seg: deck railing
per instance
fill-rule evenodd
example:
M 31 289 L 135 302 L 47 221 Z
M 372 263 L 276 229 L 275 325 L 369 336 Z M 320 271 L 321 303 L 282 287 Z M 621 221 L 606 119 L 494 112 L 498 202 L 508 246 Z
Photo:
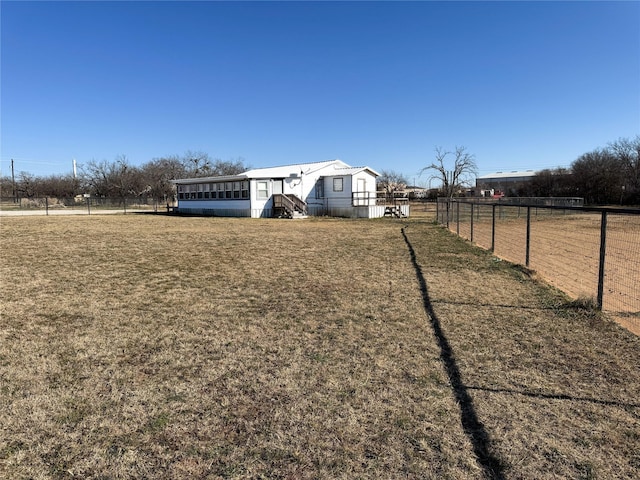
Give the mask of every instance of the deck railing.
M 273 203 L 274 209 L 284 209 L 289 215 L 293 215 L 297 211 L 305 215 L 307 214 L 307 204 L 297 196 L 289 194 L 273 194 Z
M 301 199 L 295 195 L 291 194 L 287 194 L 286 197 L 287 198 L 293 203 L 294 207 L 294 209 L 296 209 L 301 213 L 306 215 L 307 213 L 307 204 Z
M 352 192 L 352 206 L 373 206 L 378 205 L 382 206 L 393 205 L 408 205 L 409 201 L 408 197 L 400 196 L 391 196 L 385 192 Z

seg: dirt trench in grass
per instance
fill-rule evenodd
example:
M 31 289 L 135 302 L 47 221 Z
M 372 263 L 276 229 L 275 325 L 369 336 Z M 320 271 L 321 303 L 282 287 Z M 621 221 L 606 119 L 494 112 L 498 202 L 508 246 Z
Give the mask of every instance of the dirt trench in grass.
M 115 217 L 21 218 L 2 219 L 0 342 L 0 478 L 633 478 L 640 466 L 639 339 L 592 313 L 567 307 L 564 295 L 533 281 L 516 268 L 466 244 L 421 216 L 405 221 L 316 219 L 292 221 L 120 215 Z

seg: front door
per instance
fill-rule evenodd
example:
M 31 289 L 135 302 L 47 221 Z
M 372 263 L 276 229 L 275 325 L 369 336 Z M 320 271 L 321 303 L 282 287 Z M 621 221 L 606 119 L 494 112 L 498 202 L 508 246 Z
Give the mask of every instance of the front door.
M 357 178 L 357 185 L 356 196 L 354 204 L 357 205 L 367 205 L 368 203 L 367 195 L 366 190 L 366 180 L 362 178 Z

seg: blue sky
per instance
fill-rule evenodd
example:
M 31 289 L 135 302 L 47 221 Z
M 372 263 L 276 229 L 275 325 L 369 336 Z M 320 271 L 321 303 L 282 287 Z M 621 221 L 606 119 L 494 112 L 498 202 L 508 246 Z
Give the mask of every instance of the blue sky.
M 247 165 L 258 167 L 340 158 L 347 163 L 403 173 L 411 183 L 425 184 L 428 176 L 417 172 L 433 160 L 436 145 L 449 150 L 461 144 L 475 155 L 480 175 L 496 171 L 565 167 L 582 154 L 621 138 L 640 135 L 640 2 L 70 2 L 1 2 L 1 175 L 10 175 L 10 161 L 14 158 L 16 170 L 42 175 L 71 173 L 73 158 L 81 165 L 91 160 L 112 160 L 124 154 L 135 166 L 163 156 L 201 150 L 224 160 L 242 157 Z

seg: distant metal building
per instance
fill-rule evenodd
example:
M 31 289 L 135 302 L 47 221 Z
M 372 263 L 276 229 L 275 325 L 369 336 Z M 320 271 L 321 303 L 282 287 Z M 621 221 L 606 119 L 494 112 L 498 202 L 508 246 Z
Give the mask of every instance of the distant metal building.
M 524 171 L 497 172 L 481 176 L 476 178 L 476 195 L 481 196 L 492 196 L 511 195 L 515 195 L 519 187 L 529 182 L 536 176 L 536 172 L 532 170 Z

